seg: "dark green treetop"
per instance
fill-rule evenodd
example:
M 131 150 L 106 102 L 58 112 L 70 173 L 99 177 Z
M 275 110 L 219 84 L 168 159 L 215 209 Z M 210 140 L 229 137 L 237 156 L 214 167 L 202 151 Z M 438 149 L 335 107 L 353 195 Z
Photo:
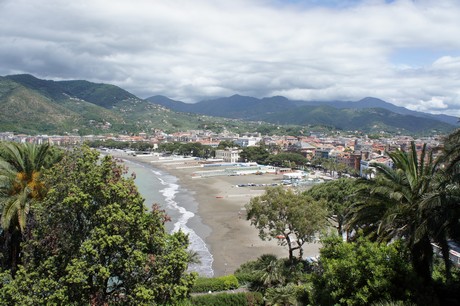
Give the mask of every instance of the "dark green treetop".
M 165 230 L 164 223 L 167 218 L 155 205 L 149 213 L 146 208 L 133 180 L 124 176 L 124 168 L 108 155 L 101 160 L 98 153 L 85 147 L 67 153 L 63 160 L 46 174 L 45 182 L 49 188 L 48 194 L 40 205 L 34 207 L 24 248 L 23 266 L 13 280 L 4 274 L 0 295 L 0 299 L 7 304 L 36 305 L 50 304 L 71 305 L 122 305 L 144 305 L 173 303 L 187 297 L 195 275 L 186 273 L 188 256 L 186 249 L 188 245 L 188 238 L 182 231 L 170 235 Z

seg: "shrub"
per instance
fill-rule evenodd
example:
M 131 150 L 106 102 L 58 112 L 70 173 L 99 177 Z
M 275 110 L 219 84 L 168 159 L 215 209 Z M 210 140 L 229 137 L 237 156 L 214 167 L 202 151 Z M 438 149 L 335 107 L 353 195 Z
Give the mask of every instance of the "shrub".
M 422 288 L 420 283 L 406 259 L 406 253 L 401 244 L 396 241 L 389 245 L 374 243 L 360 236 L 355 243 L 344 243 L 340 237 L 329 237 L 322 240 L 323 244 L 320 259 L 321 271 L 312 275 L 313 287 L 313 299 L 312 304 L 321 305 L 345 304 L 350 305 L 368 305 L 380 301 L 399 301 L 410 302 L 414 298 L 418 298 L 422 292 L 416 288 Z M 424 305 L 434 305 L 427 301 Z
M 227 293 L 213 294 L 194 296 L 191 299 L 191 305 L 210 306 L 226 306 L 230 305 L 235 306 L 256 306 L 263 305 L 263 298 L 260 293 L 252 292 L 247 292 L 245 293 L 233 293 L 231 294 Z
M 262 271 L 270 262 L 278 260 L 277 259 L 276 255 L 270 254 L 263 254 L 256 260 L 247 262 L 243 264 L 235 271 L 235 275 L 240 283 L 245 284 L 249 284 L 256 285 L 261 283 Z
M 226 290 L 235 289 L 239 287 L 239 283 L 237 278 L 233 275 L 227 275 L 222 277 L 212 278 L 205 278 L 201 277 L 196 280 L 195 284 L 192 288 L 192 292 L 197 292 L 222 291 Z

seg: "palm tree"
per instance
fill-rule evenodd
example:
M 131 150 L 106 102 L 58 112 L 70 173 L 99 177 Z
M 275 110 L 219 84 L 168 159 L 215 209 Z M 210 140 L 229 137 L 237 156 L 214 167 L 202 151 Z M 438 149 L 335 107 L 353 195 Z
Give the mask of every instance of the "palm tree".
M 264 300 L 265 298 L 266 305 L 277 306 L 284 306 L 299 305 L 297 298 L 297 293 L 294 284 L 289 284 L 284 287 L 278 287 L 268 288 L 265 294 Z
M 397 151 L 388 154 L 394 164 L 394 169 L 383 164 L 374 164 L 377 175 L 374 179 L 364 181 L 367 186 L 364 192 L 367 195 L 353 205 L 350 212 L 348 226 L 356 228 L 363 228 L 367 230 L 366 234 L 370 235 L 374 234 L 379 241 L 389 241 L 393 239 L 402 239 L 407 245 L 410 251 L 412 263 L 415 270 L 421 278 L 427 282 L 431 281 L 431 275 L 432 251 L 431 240 L 433 232 L 429 225 L 433 225 L 428 221 L 432 217 L 431 212 L 424 203 L 425 198 L 434 188 L 434 179 L 438 164 L 433 160 L 432 153 L 427 151 L 426 144 L 422 149 L 419 157 L 414 143 L 412 143 L 410 152 Z
M 201 261 L 200 255 L 197 251 L 190 249 L 187 250 L 188 260 L 188 264 L 199 264 L 203 263 Z
M 442 160 L 445 164 L 446 168 L 446 173 L 450 175 L 450 177 L 453 182 L 460 183 L 460 129 L 458 129 L 452 133 L 445 139 L 444 144 L 444 150 Z
M 20 246 L 27 222 L 27 217 L 29 213 L 32 202 L 41 200 L 45 194 L 45 187 L 41 179 L 41 171 L 56 162 L 60 155 L 56 151 L 50 150 L 50 145 L 43 145 L 8 143 L 2 143 L 0 146 L 0 207 L 1 213 L 0 222 L 2 238 L 5 242 L 8 254 L 7 259 L 6 266 L 12 269 L 13 275 L 19 260 Z
M 269 288 L 280 284 L 284 283 L 285 279 L 283 275 L 283 262 L 280 260 L 276 260 L 276 259 L 271 261 L 261 270 L 262 274 L 261 276 L 261 280 L 265 286 Z
M 447 280 L 451 280 L 451 262 L 449 256 L 449 250 L 448 239 L 460 239 L 460 155 L 460 129 L 447 137 L 444 144 L 444 150 L 439 160 L 443 164 L 438 170 L 435 182 L 436 182 L 435 188 L 426 196 L 422 202 L 423 208 L 430 213 L 431 218 L 425 220 L 423 225 L 430 230 L 433 241 L 440 245 L 445 267 Z

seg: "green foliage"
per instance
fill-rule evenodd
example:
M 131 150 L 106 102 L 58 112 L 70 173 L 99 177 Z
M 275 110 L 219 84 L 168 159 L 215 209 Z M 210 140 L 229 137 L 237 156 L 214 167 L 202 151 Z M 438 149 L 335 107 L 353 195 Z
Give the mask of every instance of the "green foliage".
M 266 164 L 267 159 L 269 155 L 268 151 L 262 146 L 250 146 L 252 147 L 247 147 L 243 148 L 241 153 L 240 154 L 240 159 L 244 161 L 251 162 L 256 162 L 259 164 Z
M 192 288 L 192 292 L 207 292 L 222 291 L 226 290 L 235 289 L 239 287 L 239 283 L 237 278 L 233 275 L 220 276 L 222 277 L 211 278 L 199 277 Z
M 228 148 L 241 147 L 232 141 L 226 140 L 224 140 L 220 142 L 217 148 L 218 149 L 224 149 Z
M 214 155 L 214 149 L 210 146 L 200 144 L 202 143 L 192 142 L 187 143 L 173 142 L 168 143 L 164 143 L 160 144 L 158 150 L 161 152 L 172 154 L 177 154 L 186 156 L 190 156 L 204 158 L 208 158 Z
M 438 189 L 436 175 L 438 167 L 437 163 L 433 158 L 433 152 L 429 151 L 425 144 L 419 154 L 413 141 L 409 151 L 397 151 L 388 153 L 394 164 L 394 169 L 382 164 L 374 164 L 378 175 L 373 179 L 365 181 L 366 187 L 361 190 L 361 199 L 355 202 L 350 210 L 350 218 L 349 223 L 352 228 L 365 228 L 366 234 L 376 236 L 381 241 L 389 241 L 393 239 L 403 239 L 410 251 L 412 264 L 415 270 L 428 284 L 431 280 L 431 265 L 433 254 L 431 243 L 433 241 L 441 243 L 445 251 L 447 248 L 445 227 L 449 217 L 438 202 L 432 203 L 426 202 L 426 198 L 429 194 Z M 458 214 L 460 209 L 453 207 L 452 213 Z
M 299 299 L 304 289 L 291 283 L 282 287 L 278 287 L 268 288 L 266 292 L 264 297 L 267 305 L 301 305 Z
M 100 148 L 121 149 L 128 149 L 136 151 L 151 151 L 153 148 L 153 144 L 146 142 L 129 142 L 117 141 L 110 139 L 102 141 L 102 140 L 89 141 L 85 142 L 85 145 L 87 145 L 92 148 Z
M 330 219 L 337 228 L 339 237 L 343 234 L 343 228 L 346 218 L 347 210 L 353 202 L 356 193 L 360 187 L 357 180 L 349 178 L 343 178 L 315 185 L 305 193 L 311 196 L 316 200 L 325 200 Z
M 230 305 L 235 306 L 255 306 L 264 305 L 263 298 L 261 294 L 256 292 L 246 292 L 244 293 L 227 293 L 213 294 L 193 296 L 191 299 L 191 305 L 208 306 L 226 306 Z
M 254 261 L 251 261 L 243 264 L 235 271 L 235 275 L 241 283 L 245 283 L 250 290 L 265 293 L 269 288 L 282 287 L 291 283 L 296 284 L 300 284 L 306 281 L 307 264 L 302 260 L 277 259 L 275 255 L 268 254 L 264 254 Z M 304 294 L 299 294 L 299 296 Z
M 21 259 L 21 243 L 24 235 L 29 214 L 33 203 L 42 200 L 46 193 L 46 187 L 42 179 L 42 171 L 50 167 L 61 158 L 62 152 L 55 148 L 48 145 L 23 144 L 4 142 L 0 144 L 0 198 L 1 220 L 0 244 L 2 245 L 0 261 L 2 269 L 11 269 L 13 276 Z
M 267 164 L 280 167 L 288 167 L 295 168 L 300 166 L 304 166 L 307 162 L 307 159 L 302 155 L 298 153 L 278 153 L 280 154 L 270 155 L 267 159 Z
M 15 280 L 4 279 L 1 290 L 5 300 L 13 304 L 28 301 L 25 305 L 61 304 L 89 304 L 100 305 L 170 303 L 184 299 L 188 294 L 194 280 L 194 275 L 186 273 L 188 257 L 187 251 L 188 237 L 181 232 L 169 235 L 165 232 L 164 223 L 166 216 L 157 207 L 153 207 L 151 212 L 147 211 L 133 181 L 124 177 L 124 169 L 109 156 L 99 159 L 99 154 L 85 147 L 67 153 L 61 162 L 55 165 L 45 176 L 45 183 L 49 188 L 48 194 L 41 203 L 34 206 L 30 230 L 24 243 L 23 266 L 18 272 Z
M 245 284 L 249 283 L 250 284 L 255 284 L 256 286 L 251 287 L 257 287 L 258 283 L 261 283 L 262 271 L 270 262 L 278 260 L 276 255 L 270 254 L 265 254 L 260 256 L 257 260 L 247 262 L 243 264 L 236 270 L 234 274 L 237 278 L 240 283 Z
M 345 243 L 338 237 L 329 237 L 322 241 L 321 258 L 320 262 L 321 272 L 313 274 L 313 304 L 320 305 L 368 305 L 381 300 L 410 301 L 415 299 L 417 295 L 416 288 L 422 288 L 421 284 L 408 263 L 405 249 L 398 242 L 388 245 L 371 242 L 362 237 L 352 243 Z
M 314 200 L 313 198 L 305 194 L 297 194 L 290 190 L 286 190 L 279 186 L 272 188 L 267 188 L 265 194 L 261 196 L 252 198 L 249 203 L 245 206 L 247 211 L 247 218 L 259 231 L 259 237 L 264 240 L 278 239 L 279 244 L 288 246 L 290 260 L 294 259 L 293 251 L 299 250 L 299 258 L 302 258 L 303 254 L 302 246 L 307 242 L 311 242 L 315 239 L 315 235 L 325 228 L 327 222 L 326 217 L 327 213 L 324 202 Z

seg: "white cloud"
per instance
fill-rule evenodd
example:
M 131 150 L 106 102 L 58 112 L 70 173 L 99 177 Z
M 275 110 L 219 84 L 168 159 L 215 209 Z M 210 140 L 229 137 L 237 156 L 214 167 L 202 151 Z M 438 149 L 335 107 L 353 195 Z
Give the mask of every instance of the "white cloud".
M 448 106 L 445 102 L 446 97 L 432 97 L 431 99 L 426 101 L 422 100 L 420 100 L 415 104 L 411 104 L 407 105 L 407 108 L 414 110 L 422 111 L 433 110 L 444 110 L 448 108 Z
M 236 93 L 260 97 L 281 94 L 290 98 L 324 100 L 337 99 L 356 100 L 368 96 L 374 96 L 396 104 L 419 110 L 460 115 L 460 18 L 460 2 L 453 0 L 425 0 L 419 1 L 399 0 L 389 3 L 382 1 L 349 1 L 344 5 L 321 6 L 319 1 L 297 1 L 291 4 L 277 0 L 190 1 L 182 0 L 159 1 L 93 0 L 66 1 L 60 0 L 2 0 L 0 4 L 0 75 L 24 72 L 51 79 L 81 79 L 116 84 L 142 97 L 158 94 L 185 101 L 195 101 L 208 97 L 231 95 Z M 429 59 L 417 66 L 401 57 L 398 63 L 392 62 L 392 56 L 403 50 L 435 50 L 439 58 Z

